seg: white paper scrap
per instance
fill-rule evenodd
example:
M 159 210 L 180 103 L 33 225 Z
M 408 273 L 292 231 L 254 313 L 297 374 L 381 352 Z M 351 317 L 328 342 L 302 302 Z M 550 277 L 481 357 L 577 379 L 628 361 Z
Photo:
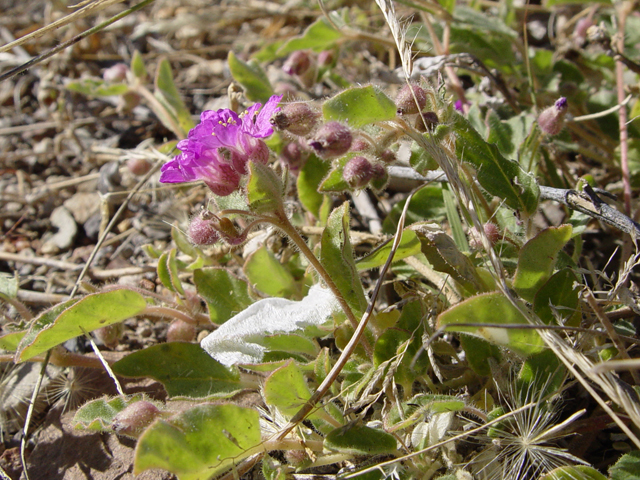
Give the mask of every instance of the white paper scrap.
M 201 347 L 216 360 L 227 366 L 246 363 L 259 363 L 267 349 L 262 343 L 263 338 L 268 335 L 280 333 L 290 333 L 303 330 L 307 327 L 313 325 L 318 326 L 323 324 L 332 313 L 340 309 L 339 303 L 331 291 L 315 284 L 310 289 L 307 295 L 301 301 L 294 301 L 281 298 L 271 298 L 260 300 L 227 321 L 201 341 Z

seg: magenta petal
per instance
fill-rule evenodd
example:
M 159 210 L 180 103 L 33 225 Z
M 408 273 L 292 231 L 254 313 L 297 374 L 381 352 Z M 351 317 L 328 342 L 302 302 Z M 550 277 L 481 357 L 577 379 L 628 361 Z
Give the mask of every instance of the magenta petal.
M 162 166 L 161 170 L 160 183 L 181 183 L 190 181 L 191 179 L 186 178 L 180 166 L 179 160 L 176 160 L 179 156 Z

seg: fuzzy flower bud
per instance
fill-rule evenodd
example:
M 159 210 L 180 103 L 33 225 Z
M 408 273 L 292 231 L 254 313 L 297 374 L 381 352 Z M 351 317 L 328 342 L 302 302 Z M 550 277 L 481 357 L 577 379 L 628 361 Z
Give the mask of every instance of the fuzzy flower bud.
M 373 176 L 373 171 L 371 162 L 366 158 L 362 156 L 355 156 L 346 163 L 343 172 L 343 178 L 352 188 L 361 188 L 367 185 Z
M 543 132 L 550 135 L 557 135 L 562 130 L 564 123 L 564 117 L 568 109 L 568 103 L 566 97 L 562 97 L 557 100 L 553 106 L 547 108 L 541 112 L 538 118 L 538 125 Z
M 130 404 L 115 416 L 111 426 L 116 433 L 137 438 L 161 413 L 157 407 L 148 401 L 140 400 L 140 401 Z
M 273 115 L 270 122 L 273 127 L 278 130 L 285 130 L 295 135 L 304 136 L 308 135 L 316 127 L 319 114 L 306 103 L 302 102 L 298 102 L 284 105 L 280 111 Z
M 111 83 L 121 82 L 126 79 L 127 72 L 129 71 L 129 67 L 123 63 L 118 63 L 106 69 L 103 73 L 103 78 L 106 82 Z
M 318 65 L 321 67 L 326 67 L 331 66 L 334 62 L 335 60 L 335 56 L 334 51 L 330 50 L 323 50 L 325 51 L 321 51 L 318 55 Z
M 203 245 L 212 245 L 219 241 L 219 235 L 214 221 L 205 219 L 200 215 L 196 215 L 192 219 L 188 229 L 188 237 L 192 244 L 200 246 Z
M 299 143 L 294 141 L 286 145 L 282 150 L 280 154 L 280 158 L 289 168 L 292 173 L 297 173 L 304 165 L 309 155 L 307 151 L 305 151 Z
M 395 162 L 397 158 L 396 159 L 396 155 L 392 150 L 388 149 L 384 149 L 378 155 L 380 159 L 381 160 L 386 164 L 391 164 Z
M 429 131 L 432 132 L 439 123 L 439 118 L 435 112 L 430 111 L 428 112 L 422 112 L 416 119 L 415 123 L 415 127 L 418 131 L 423 132 Z
M 427 96 L 425 89 L 416 84 L 406 84 L 400 90 L 396 98 L 396 105 L 398 109 L 398 114 L 403 115 L 408 115 L 417 113 L 423 109 L 426 106 Z
M 195 340 L 196 336 L 196 330 L 195 326 L 189 323 L 185 322 L 181 320 L 173 320 L 169 326 L 167 332 L 167 342 L 176 342 L 180 341 L 185 342 L 191 342 Z
M 311 66 L 311 58 L 308 52 L 302 50 L 293 52 L 286 60 L 282 67 L 284 72 L 290 75 L 303 75 Z
M 486 222 L 483 227 L 484 233 L 492 246 L 494 245 L 503 238 L 503 235 L 499 228 L 495 223 L 491 222 Z M 474 228 L 469 231 L 469 247 L 475 250 L 482 248 L 482 241 L 480 236 L 477 230 Z
M 350 149 L 350 151 L 355 152 L 365 152 L 369 150 L 370 150 L 371 146 L 368 142 L 361 138 L 355 138 L 352 142 Z
M 145 175 L 151 169 L 152 165 L 147 159 L 141 158 L 132 158 L 128 160 L 126 165 L 129 171 L 134 175 L 138 176 Z
M 309 146 L 314 149 L 319 156 L 326 159 L 334 158 L 343 155 L 349 151 L 353 140 L 353 136 L 349 128 L 338 122 L 332 121 L 322 125 L 314 137 L 309 143 Z

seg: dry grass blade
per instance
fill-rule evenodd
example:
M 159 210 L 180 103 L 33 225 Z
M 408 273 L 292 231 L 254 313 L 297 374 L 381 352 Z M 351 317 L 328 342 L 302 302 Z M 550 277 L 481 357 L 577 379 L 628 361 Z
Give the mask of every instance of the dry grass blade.
M 74 12 L 54 22 L 39 29 L 16 40 L 4 46 L 0 47 L 0 54 L 22 45 L 29 41 L 40 37 L 51 31 L 83 18 L 89 15 L 100 11 L 112 5 L 122 2 L 124 0 L 96 0 Z

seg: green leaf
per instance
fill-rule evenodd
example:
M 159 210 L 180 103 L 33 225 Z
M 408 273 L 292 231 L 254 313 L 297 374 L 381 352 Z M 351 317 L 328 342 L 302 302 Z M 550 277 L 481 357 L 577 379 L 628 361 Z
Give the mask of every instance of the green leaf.
M 145 80 L 148 76 L 147 70 L 143 60 L 142 56 L 138 50 L 135 50 L 132 57 L 131 66 L 131 71 L 135 77 L 141 80 Z
M 445 219 L 445 211 L 443 197 L 443 191 L 441 186 L 424 186 L 411 197 L 411 201 L 407 211 L 405 223 L 407 226 L 417 222 L 429 221 L 438 223 Z M 398 222 L 407 200 L 403 200 L 395 204 L 383 222 L 383 232 L 388 233 L 395 233 L 397 228 Z
M 609 473 L 611 480 L 640 480 L 640 451 L 634 451 L 624 455 L 610 468 Z
M 461 335 L 459 340 L 462 348 L 464 350 L 467 361 L 472 370 L 479 375 L 484 376 L 491 376 L 491 369 L 489 359 L 493 359 L 498 363 L 502 360 L 502 355 L 498 347 L 481 338 L 479 338 L 469 335 Z
M 232 275 L 226 270 L 218 268 L 207 268 L 194 271 L 194 280 L 198 293 L 207 303 L 211 320 L 215 324 L 222 324 L 236 314 L 240 312 L 253 303 L 248 293 L 248 288 L 246 282 Z
M 263 103 L 267 102 L 274 92 L 265 73 L 258 63 L 254 61 L 245 62 L 241 60 L 231 51 L 229 51 L 228 58 L 228 63 L 231 74 L 236 81 L 245 89 L 246 96 L 249 100 Z
M 304 208 L 312 214 L 317 220 L 321 218 L 321 209 L 323 204 L 328 197 L 318 192 L 320 184 L 329 171 L 331 163 L 323 161 L 313 154 L 311 154 L 300 171 L 298 176 L 297 183 L 298 196 Z
M 485 289 L 484 284 L 478 274 L 475 267 L 469 258 L 460 251 L 451 237 L 439 230 L 429 230 L 425 228 L 420 231 L 417 235 L 421 243 L 421 250 L 435 270 L 441 272 L 449 274 L 452 278 L 466 289 L 469 293 L 476 293 Z
M 595 469 L 589 466 L 577 465 L 579 466 L 565 466 L 557 468 L 542 476 L 541 476 L 539 480 L 607 480 L 607 478 Z
M 534 391 L 539 392 L 540 398 L 557 391 L 560 389 L 565 379 L 566 368 L 553 351 L 549 349 L 531 356 L 525 360 L 518 375 L 518 381 L 525 384 L 523 391 Z
M 360 317 L 366 309 L 368 304 L 354 261 L 353 250 L 349 238 L 349 203 L 345 202 L 331 213 L 321 239 L 321 254 L 320 261 L 352 310 L 356 317 Z
M 306 28 L 302 35 L 293 38 L 284 44 L 278 51 L 279 56 L 288 54 L 295 51 L 309 49 L 316 51 L 326 50 L 332 48 L 343 36 L 341 32 L 335 29 L 325 17 L 321 17 Z
M 46 315 L 38 317 L 20 343 L 16 358 L 20 361 L 25 361 L 71 339 L 102 327 L 114 324 L 135 316 L 143 312 L 147 306 L 146 300 L 140 293 L 121 288 L 111 291 L 87 295 L 77 302 L 69 301 L 57 306 L 63 309 L 67 307 L 64 311 L 53 309 Z M 56 312 L 61 312 L 56 318 Z
M 277 212 L 283 208 L 282 198 L 283 194 L 283 187 L 281 179 L 276 174 L 269 166 L 254 162 L 249 162 L 249 180 L 246 187 L 248 204 L 251 211 L 257 214 Z
M 134 475 L 151 468 L 160 468 L 176 474 L 180 480 L 207 480 L 230 469 L 244 458 L 256 453 L 261 442 L 261 437 L 258 412 L 250 408 L 245 408 L 231 404 L 215 405 L 205 404 L 187 410 L 168 420 L 158 420 L 143 433 L 138 442 L 135 454 Z
M 301 290 L 290 271 L 285 268 L 275 257 L 272 253 L 262 246 L 252 254 L 245 263 L 243 270 L 251 285 L 269 296 L 300 299 Z
M 318 348 L 316 343 L 309 339 L 298 335 L 277 334 L 275 335 L 265 335 L 263 338 L 263 344 L 268 351 L 265 356 L 275 352 L 297 353 L 307 355 L 314 358 L 318 353 Z
M 584 4 L 591 4 L 598 3 L 608 5 L 612 4 L 611 0 L 548 0 L 545 2 L 547 8 L 558 5 L 577 4 L 575 5 Z
M 579 304 L 579 280 L 575 273 L 569 268 L 565 268 L 555 273 L 535 294 L 533 305 L 533 309 L 537 316 L 545 323 L 549 325 L 557 323 L 557 315 L 562 319 L 561 324 L 575 327 L 579 326 L 581 319 Z
M 458 249 L 465 252 L 469 252 L 470 250 L 465 233 L 464 233 L 462 221 L 459 215 L 454 195 L 449 189 L 448 186 L 444 186 L 442 191 L 442 195 L 445 207 L 446 214 L 452 234 L 454 242 Z
M 129 405 L 143 399 L 143 394 L 136 394 L 130 397 L 125 397 L 119 396 L 111 398 L 102 398 L 90 401 L 79 408 L 74 417 L 73 421 L 75 429 L 107 432 L 111 432 L 111 426 L 116 415 L 123 410 Z
M 494 292 L 475 296 L 452 307 L 439 315 L 437 322 L 438 328 L 448 326 L 447 330 L 463 333 L 467 333 L 486 340 L 494 344 L 506 347 L 525 358 L 541 351 L 545 348 L 543 340 L 534 329 L 500 328 L 500 325 L 510 326 L 515 325 L 530 325 L 525 317 L 501 292 Z M 458 324 L 479 324 L 476 326 L 462 326 Z M 519 307 L 525 309 L 524 304 Z
M 88 79 L 84 79 L 76 82 L 71 82 L 65 86 L 68 90 L 80 93 L 88 96 L 97 97 L 103 97 L 123 95 L 129 91 L 129 86 L 124 83 L 107 83 L 101 80 Z
M 179 138 L 185 138 L 187 134 L 195 125 L 192 119 L 189 111 L 183 101 L 180 94 L 175 85 L 170 63 L 167 59 L 163 59 L 159 64 L 156 74 L 155 83 L 156 89 L 154 95 L 164 108 L 165 112 L 154 111 L 168 128 L 174 131 Z M 180 131 L 175 131 L 172 122 L 166 123 L 168 117 L 177 123 Z
M 157 345 L 129 354 L 114 364 L 113 369 L 116 374 L 128 377 L 150 377 L 162 383 L 170 397 L 180 396 L 194 398 L 205 398 L 215 396 L 228 396 L 245 387 L 241 382 L 237 371 L 225 367 L 210 356 L 197 344 L 182 342 L 172 342 Z
M 441 413 L 463 411 L 466 407 L 465 401 L 453 395 L 431 394 L 418 394 L 402 404 L 402 412 L 399 412 L 396 404 L 391 409 L 388 416 L 388 424 L 394 426 L 394 431 L 407 428 L 424 419 L 425 415 L 429 414 L 431 415 Z
M 17 273 L 11 274 L 4 272 L 0 272 L 0 295 L 4 295 L 9 298 L 16 298 L 19 287 L 18 281 L 18 277 Z
M 513 130 L 509 123 L 503 122 L 495 111 L 496 110 L 489 110 L 488 116 L 487 120 L 490 128 L 489 135 L 487 139 L 488 143 L 496 144 L 501 154 L 506 156 L 514 154 L 516 149 L 512 140 Z
M 496 145 L 486 143 L 478 133 L 462 115 L 454 114 L 454 130 L 456 138 L 456 154 L 461 161 L 470 163 L 477 168 L 477 180 L 486 191 L 505 200 L 506 204 L 512 208 L 528 214 L 533 214 L 537 208 L 539 193 L 539 187 L 534 177 L 523 170 L 515 161 L 504 158 Z
M 384 265 L 392 249 L 393 239 L 391 239 L 375 249 L 364 257 L 357 260 L 356 263 L 358 270 L 365 270 L 375 268 Z M 402 231 L 402 237 L 399 246 L 394 255 L 394 261 L 398 261 L 421 252 L 421 244 L 416 234 L 413 230 L 407 228 Z
M 336 429 L 327 435 L 324 441 L 325 448 L 335 451 L 352 455 L 373 455 L 392 454 L 397 451 L 397 441 L 393 436 L 383 431 L 353 423 Z
M 365 125 L 377 122 L 391 120 L 397 117 L 397 107 L 393 101 L 377 87 L 370 85 L 365 87 L 354 87 L 350 88 L 328 100 L 324 103 L 322 109 L 325 120 L 331 120 L 347 122 L 351 128 L 360 128 Z
M 558 254 L 571 237 L 572 229 L 571 225 L 563 225 L 559 227 L 550 227 L 542 231 L 524 245 L 520 251 L 517 270 L 513 282 L 514 289 L 526 300 L 533 301 L 536 293 L 540 288 L 551 276 Z
M 17 332 L 6 333 L 0 336 L 0 350 L 5 350 L 9 352 L 15 352 L 26 333 L 25 331 L 15 331 Z
M 294 416 L 301 407 L 310 399 L 312 394 L 300 369 L 294 362 L 290 361 L 283 366 L 274 371 L 267 379 L 264 386 L 263 393 L 266 403 L 274 406 L 285 415 L 290 417 Z
M 163 253 L 159 260 L 157 269 L 158 277 L 164 286 L 171 291 L 184 295 L 184 290 L 178 275 L 178 268 L 176 258 L 176 249 L 174 248 L 168 253 Z
M 324 193 L 339 193 L 352 190 L 352 189 L 343 177 L 344 168 L 348 161 L 356 155 L 356 152 L 351 152 L 331 163 L 332 167 L 329 173 L 319 186 L 319 192 Z

